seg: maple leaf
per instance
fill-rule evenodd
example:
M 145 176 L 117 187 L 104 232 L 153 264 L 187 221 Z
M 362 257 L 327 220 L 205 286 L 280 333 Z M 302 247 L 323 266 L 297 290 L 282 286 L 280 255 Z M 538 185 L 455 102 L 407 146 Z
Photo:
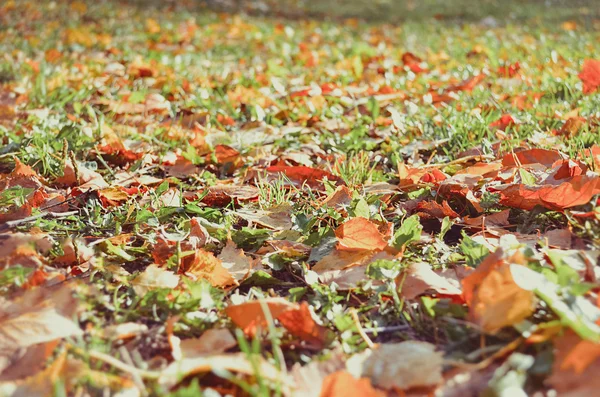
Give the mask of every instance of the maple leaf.
M 335 230 L 335 234 L 338 240 L 338 246 L 340 250 L 382 250 L 388 245 L 384 235 L 379 230 L 378 226 L 370 220 L 361 217 L 357 217 L 345 222 Z
M 595 60 L 589 59 L 584 61 L 583 67 L 581 71 L 578 76 L 581 80 L 583 84 L 583 91 L 586 95 L 592 93 L 597 90 L 600 85 L 600 60 Z

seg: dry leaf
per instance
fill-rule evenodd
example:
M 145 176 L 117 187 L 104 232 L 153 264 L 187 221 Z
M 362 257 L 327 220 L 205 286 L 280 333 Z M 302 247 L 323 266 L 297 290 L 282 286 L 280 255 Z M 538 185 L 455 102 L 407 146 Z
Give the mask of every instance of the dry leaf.
M 195 374 L 213 371 L 216 374 L 223 373 L 224 370 L 239 374 L 253 376 L 258 369 L 261 376 L 268 379 L 280 382 L 285 389 L 289 389 L 292 385 L 291 380 L 286 375 L 281 373 L 273 366 L 260 357 L 254 357 L 251 363 L 245 353 L 231 353 L 218 355 L 202 356 L 175 361 L 165 368 L 158 379 L 158 383 L 164 387 L 170 388 L 178 384 L 182 378 Z
M 322 347 L 327 339 L 329 339 L 329 330 L 315 322 L 309 310 L 309 306 L 306 302 L 302 302 L 299 307 L 288 310 L 276 317 L 285 329 L 293 335 L 298 337 L 302 340 L 316 346 Z
M 202 249 L 199 249 L 192 255 L 185 258 L 183 265 L 180 271 L 188 277 L 196 280 L 201 279 L 205 279 L 212 285 L 215 287 L 224 287 L 237 285 L 237 282 L 233 275 L 224 267 L 220 259 L 215 257 L 213 253 Z
M 400 389 L 404 390 L 416 387 L 430 387 L 440 384 L 443 380 L 442 376 L 443 354 L 436 351 L 435 346 L 429 343 L 417 341 L 406 341 L 398 343 L 378 345 L 363 363 L 362 376 L 369 377 L 374 385 L 386 389 Z
M 413 299 L 432 290 L 435 294 L 446 296 L 460 296 L 462 291 L 449 281 L 432 270 L 430 265 L 426 262 L 412 263 L 407 271 L 400 291 L 400 295 L 407 299 Z M 402 274 L 398 279 L 402 279 Z
M 232 240 L 228 240 L 225 247 L 219 255 L 218 258 L 221 262 L 222 266 L 231 274 L 238 284 L 248 277 L 253 267 L 253 261 L 246 255 L 242 249 L 237 248 L 237 245 Z
M 555 354 L 552 372 L 551 376 L 546 379 L 546 384 L 556 390 L 561 397 L 586 397 L 596 395 L 600 387 L 600 378 L 597 374 L 600 369 L 600 345 L 589 341 L 583 340 L 571 330 L 567 330 L 564 334 L 554 340 Z
M 366 218 L 359 217 L 348 220 L 335 230 L 335 234 L 338 240 L 338 249 L 343 250 L 366 250 L 370 251 L 375 250 L 381 250 L 388 246 L 385 236 L 381 234 L 377 225 Z
M 485 267 L 490 272 L 478 271 L 484 263 L 480 264 L 475 272 L 463 280 L 463 287 L 470 292 L 465 297 L 470 309 L 469 318 L 480 326 L 484 331 L 492 334 L 504 327 L 516 324 L 529 317 L 535 311 L 535 293 L 521 288 L 514 280 L 510 265 L 501 261 Z
M 131 282 L 134 290 L 138 296 L 143 296 L 150 291 L 159 288 L 167 288 L 172 289 L 178 286 L 179 280 L 179 276 L 172 272 L 158 266 L 158 265 L 153 264 L 148 266 L 145 270 L 134 278 Z
M 248 335 L 255 335 L 258 328 L 265 330 L 268 326 L 267 319 L 263 310 L 263 306 L 270 311 L 272 319 L 276 319 L 283 313 L 288 310 L 296 308 L 298 306 L 282 298 L 270 298 L 267 299 L 252 301 L 233 306 L 229 306 L 225 309 L 225 313 L 229 316 L 235 325 L 243 330 Z
M 385 394 L 373 388 L 369 379 L 365 378 L 356 379 L 351 374 L 346 371 L 339 371 L 327 376 L 323 381 L 322 388 L 319 397 L 383 397 Z

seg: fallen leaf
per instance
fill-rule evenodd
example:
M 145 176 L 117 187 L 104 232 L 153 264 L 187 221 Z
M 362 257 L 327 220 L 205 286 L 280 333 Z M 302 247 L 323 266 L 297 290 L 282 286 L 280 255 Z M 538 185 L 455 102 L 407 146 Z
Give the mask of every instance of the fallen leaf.
M 371 381 L 367 378 L 363 378 L 357 379 L 346 371 L 339 371 L 329 375 L 323 380 L 322 387 L 319 397 L 383 397 L 383 393 L 373 388 Z
M 328 329 L 316 323 L 311 314 L 309 309 L 309 305 L 305 302 L 303 302 L 296 308 L 290 309 L 277 316 L 277 320 L 293 335 L 308 343 L 318 347 L 323 347 L 324 344 L 330 337 Z
M 277 166 L 271 166 L 266 169 L 267 172 L 271 174 L 283 174 L 294 184 L 299 187 L 305 184 L 313 188 L 322 188 L 323 186 L 322 181 L 326 179 L 333 182 L 340 183 L 342 179 L 326 171 L 305 166 Z
M 37 344 L 67 337 L 81 335 L 82 331 L 79 325 L 74 318 L 78 311 L 78 302 L 74 296 L 74 284 L 61 284 L 57 287 L 40 287 L 28 290 L 20 295 L 0 303 L 0 351 L 2 355 Z
M 135 277 L 131 282 L 134 290 L 138 296 L 143 296 L 152 290 L 160 288 L 166 288 L 173 289 L 179 284 L 179 276 L 172 272 L 158 266 L 158 265 L 153 264 L 148 266 L 145 270 Z
M 218 375 L 227 371 L 239 374 L 251 376 L 259 372 L 261 376 L 267 379 L 280 382 L 284 388 L 289 389 L 292 385 L 291 380 L 266 361 L 260 357 L 253 357 L 251 362 L 245 353 L 232 353 L 226 354 L 194 357 L 175 361 L 161 371 L 158 383 L 165 388 L 170 388 L 176 385 L 185 377 L 195 374 L 207 372 L 212 372 Z
M 229 272 L 238 283 L 241 282 L 249 276 L 254 264 L 252 259 L 245 255 L 244 250 L 237 248 L 236 244 L 232 240 L 228 240 L 225 247 L 218 256 L 218 258 L 221 262 L 222 266 Z
M 511 185 L 500 190 L 501 197 L 500 203 L 506 206 L 528 210 L 533 209 L 536 205 L 540 205 L 549 209 L 556 210 L 561 210 L 589 203 L 594 195 L 600 194 L 600 178 L 583 175 L 579 175 L 563 182 L 557 186 L 551 185 L 544 185 L 540 187 L 531 187 L 521 184 Z
M 459 217 L 459 214 L 454 211 L 445 200 L 440 204 L 434 201 L 422 201 L 418 203 L 415 209 L 420 218 L 427 219 L 437 218 L 438 219 L 443 219 L 444 217 L 448 217 L 452 219 Z
M 198 249 L 191 255 L 185 258 L 180 271 L 188 277 L 196 280 L 201 279 L 206 279 L 212 286 L 222 288 L 224 287 L 238 285 L 236 280 L 232 274 L 223 266 L 222 262 L 219 258 L 215 257 L 213 253 L 202 249 Z
M 436 347 L 429 343 L 417 341 L 407 341 L 398 343 L 388 343 L 377 346 L 363 364 L 362 375 L 371 379 L 373 385 L 386 389 L 399 389 L 404 390 L 416 387 L 431 387 L 440 384 L 443 380 L 442 373 L 443 353 L 436 351 Z
M 247 221 L 256 223 L 271 229 L 278 230 L 287 230 L 291 229 L 293 225 L 291 217 L 291 212 L 292 208 L 290 204 L 283 204 L 264 210 L 240 209 L 234 213 Z
M 583 67 L 581 72 L 578 76 L 581 80 L 583 84 L 583 92 L 586 94 L 590 94 L 597 90 L 600 85 L 600 61 L 596 60 L 588 59 L 584 61 Z
M 585 397 L 595 395 L 600 385 L 600 378 L 596 375 L 600 369 L 600 344 L 581 339 L 576 333 L 570 330 L 566 330 L 562 336 L 555 338 L 553 342 L 555 352 L 552 373 L 544 382 L 558 392 L 560 396 L 573 397 Z
M 297 306 L 282 298 L 270 298 L 268 299 L 251 301 L 237 305 L 229 306 L 225 309 L 225 313 L 229 316 L 236 326 L 240 328 L 248 335 L 255 335 L 259 328 L 265 330 L 268 326 L 267 318 L 263 310 L 263 307 L 270 312 L 272 319 L 276 319 L 280 315 L 286 311 L 296 307 Z
M 400 280 L 405 277 L 400 290 L 400 295 L 406 299 L 411 300 L 430 291 L 441 296 L 458 296 L 462 295 L 462 290 L 439 274 L 433 271 L 428 263 L 422 262 L 412 263 L 404 275 L 399 276 Z
M 488 255 L 472 274 L 468 276 L 462 281 L 465 300 L 469 307 L 469 318 L 486 332 L 492 334 L 507 326 L 513 325 L 527 318 L 534 312 L 536 300 L 534 292 L 520 287 L 513 278 L 510 265 L 504 260 L 502 250 L 498 248 L 495 253 Z
M 335 230 L 335 234 L 338 240 L 338 248 L 341 250 L 382 250 L 388 245 L 383 234 L 381 234 L 377 225 L 366 218 L 358 217 L 349 220 L 342 224 Z
M 504 155 L 502 159 L 502 165 L 515 167 L 523 165 L 540 164 L 550 168 L 556 161 L 564 160 L 564 156 L 559 152 L 555 150 L 540 149 L 537 148 L 533 149 L 524 150 Z

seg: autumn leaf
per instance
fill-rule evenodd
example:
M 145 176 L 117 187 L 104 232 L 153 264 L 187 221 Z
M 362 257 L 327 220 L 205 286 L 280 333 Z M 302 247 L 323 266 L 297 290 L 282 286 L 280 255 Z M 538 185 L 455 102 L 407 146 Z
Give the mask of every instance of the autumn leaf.
M 328 329 L 316 323 L 311 314 L 309 308 L 309 306 L 306 302 L 302 302 L 298 308 L 291 309 L 284 312 L 277 317 L 282 326 L 287 329 L 290 334 L 296 336 L 302 340 L 318 347 L 322 347 L 330 337 Z
M 236 279 L 225 266 L 224 268 L 222 261 L 212 253 L 203 249 L 198 249 L 191 255 L 185 258 L 182 266 L 180 270 L 183 274 L 195 280 L 201 279 L 205 279 L 212 285 L 216 287 L 225 287 L 237 285 Z M 234 270 L 239 271 L 239 269 Z
M 339 371 L 327 376 L 323 381 L 322 388 L 319 397 L 382 397 L 383 393 L 373 388 L 369 379 L 365 378 L 358 379 L 354 377 L 346 371 Z
M 384 235 L 381 234 L 377 225 L 366 218 L 358 217 L 357 218 L 353 218 L 339 226 L 335 231 L 335 234 L 338 240 L 338 246 L 340 250 L 366 250 L 370 251 L 375 250 L 382 250 L 388 245 Z
M 0 317 L 0 352 L 9 352 L 21 348 L 26 348 L 33 345 L 67 337 L 81 335 L 82 331 L 73 317 L 77 314 L 79 305 L 74 295 L 75 284 L 62 284 L 53 288 L 40 287 L 26 291 L 9 302 L 3 302 Z
M 447 279 L 437 272 L 433 272 L 430 265 L 424 262 L 418 262 L 410 265 L 409 269 L 398 277 L 400 280 L 404 279 L 401 285 L 400 294 L 403 297 L 410 300 L 429 292 L 443 296 L 461 296 L 462 292 L 460 288 L 460 284 L 457 280 Z
M 179 276 L 170 271 L 153 264 L 148 267 L 131 281 L 135 293 L 139 296 L 143 296 L 150 291 L 159 288 L 166 288 L 173 289 L 179 284 Z
M 362 376 L 370 378 L 373 385 L 385 389 L 397 389 L 404 390 L 416 387 L 430 387 L 440 384 L 443 380 L 442 376 L 443 354 L 436 351 L 435 346 L 429 343 L 417 341 L 406 341 L 398 343 L 387 343 L 377 346 L 363 364 L 362 371 Z
M 535 295 L 533 291 L 523 289 L 515 282 L 511 271 L 511 267 L 504 259 L 504 252 L 498 248 L 495 253 L 488 255 L 472 274 L 462 280 L 464 297 L 469 307 L 469 318 L 487 333 L 495 333 L 504 327 L 513 325 L 529 317 L 535 309 Z
M 519 151 L 513 153 L 509 153 L 503 156 L 502 163 L 505 166 L 516 166 L 536 164 L 541 164 L 550 167 L 556 162 L 564 159 L 564 156 L 559 152 L 555 150 L 540 149 L 537 148 L 531 149 Z
M 590 94 L 597 90 L 600 85 L 600 61 L 598 60 L 588 59 L 584 61 L 582 70 L 578 76 L 581 80 L 583 84 L 583 92 L 586 94 Z
M 237 326 L 243 330 L 247 335 L 254 335 L 260 327 L 263 330 L 267 329 L 268 323 L 264 310 L 268 310 L 273 320 L 286 311 L 297 307 L 283 298 L 270 298 L 268 299 L 253 301 L 226 307 L 225 312 Z
M 342 182 L 340 178 L 326 171 L 305 166 L 290 166 L 278 165 L 269 167 L 265 170 L 270 174 L 283 174 L 298 187 L 306 183 L 309 186 L 315 188 L 322 188 L 322 181 L 326 179 L 326 180 L 338 183 Z
M 576 333 L 570 330 L 566 330 L 564 334 L 554 339 L 554 361 L 550 377 L 546 379 L 546 384 L 552 387 L 558 392 L 560 396 L 577 397 L 581 397 L 594 395 L 600 386 L 600 382 L 597 373 L 600 368 L 600 344 L 581 339 Z

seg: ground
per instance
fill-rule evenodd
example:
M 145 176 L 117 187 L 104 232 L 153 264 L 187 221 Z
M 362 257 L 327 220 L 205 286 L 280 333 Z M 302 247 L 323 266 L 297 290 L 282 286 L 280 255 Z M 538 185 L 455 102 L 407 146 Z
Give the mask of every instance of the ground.
M 442 396 L 593 395 L 599 386 L 600 352 L 600 284 L 600 16 L 592 5 L 535 1 L 469 4 L 464 1 L 386 2 L 153 2 L 8 0 L 0 6 L 0 160 L 0 395 L 29 396 L 217 396 Z

